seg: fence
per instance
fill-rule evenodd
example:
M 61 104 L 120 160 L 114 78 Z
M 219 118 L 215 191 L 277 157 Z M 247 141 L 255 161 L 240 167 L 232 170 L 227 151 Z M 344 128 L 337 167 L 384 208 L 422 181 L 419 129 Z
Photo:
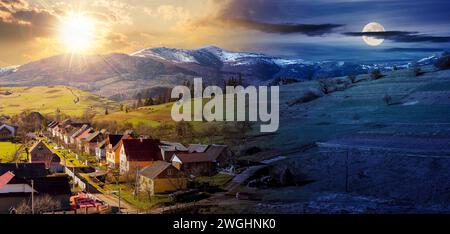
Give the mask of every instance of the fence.
M 388 150 L 368 148 L 346 148 L 330 146 L 322 147 L 324 151 L 287 160 L 272 169 L 279 173 L 287 168 L 298 178 L 314 180 L 318 188 L 323 191 L 350 193 L 411 202 L 415 204 L 448 204 L 450 198 L 450 156 L 422 155 Z

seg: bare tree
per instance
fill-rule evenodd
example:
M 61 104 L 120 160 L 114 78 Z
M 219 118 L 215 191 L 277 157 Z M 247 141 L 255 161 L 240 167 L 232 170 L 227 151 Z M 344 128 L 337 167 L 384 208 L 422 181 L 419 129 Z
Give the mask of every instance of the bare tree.
M 356 75 L 349 75 L 348 78 L 352 84 L 355 83 L 356 83 L 357 77 Z
M 383 96 L 383 101 L 387 104 L 385 105 L 390 105 L 392 101 L 392 97 L 390 95 L 386 94 Z
M 373 80 L 376 80 L 382 78 L 383 76 L 380 70 L 379 69 L 375 69 L 373 70 L 372 70 L 370 75 Z
M 53 199 L 48 195 L 44 195 L 36 198 L 35 197 L 34 204 L 34 213 L 37 214 L 41 214 L 47 212 L 55 211 L 61 209 L 61 205 L 59 201 Z M 16 213 L 19 214 L 31 214 L 32 212 L 32 208 L 30 203 L 24 200 L 16 209 Z
M 322 92 L 322 93 L 327 94 L 331 93 L 332 89 L 332 84 L 329 80 L 325 79 L 322 79 L 318 81 L 319 87 Z

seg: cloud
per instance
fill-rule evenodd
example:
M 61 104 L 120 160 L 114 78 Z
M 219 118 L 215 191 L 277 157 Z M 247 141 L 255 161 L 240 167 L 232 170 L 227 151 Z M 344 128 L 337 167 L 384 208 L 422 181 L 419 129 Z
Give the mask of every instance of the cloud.
M 128 25 L 133 25 L 134 23 L 133 18 L 130 14 L 130 10 L 135 9 L 135 6 L 124 1 L 110 0 L 96 0 L 91 3 L 90 7 L 98 9 L 97 10 L 96 14 L 102 14 L 98 12 L 100 11 L 104 11 L 103 15 L 107 15 L 108 21 L 111 23 L 123 24 Z
M 353 36 L 368 36 L 385 39 L 390 40 L 396 42 L 408 43 L 419 42 L 444 43 L 450 42 L 450 36 L 434 36 L 425 34 L 421 34 L 417 32 L 397 31 L 387 31 L 383 32 L 346 32 L 342 35 Z
M 51 35 L 52 31 L 52 27 L 58 20 L 58 16 L 47 10 L 35 8 L 31 6 L 26 2 L 22 0 L 0 0 L 0 41 L 20 41 L 32 39 L 39 37 L 43 37 Z
M 222 21 L 233 26 L 241 27 L 249 29 L 256 30 L 267 33 L 288 34 L 297 33 L 304 34 L 310 36 L 318 36 L 330 33 L 336 28 L 344 26 L 340 24 L 302 24 L 280 23 L 270 23 L 260 22 L 252 20 L 246 19 L 222 19 Z
M 212 6 L 210 14 L 190 21 L 192 27 L 209 27 L 213 29 L 229 29 L 233 30 L 239 28 L 249 30 L 255 30 L 261 32 L 272 34 L 301 34 L 309 36 L 321 36 L 328 33 L 332 33 L 337 28 L 343 26 L 342 24 L 326 23 L 315 24 L 313 23 L 289 22 L 282 18 L 278 18 L 268 17 L 267 13 L 280 12 L 283 4 L 275 4 L 278 2 L 264 1 L 229 0 L 227 1 L 211 1 Z
M 395 48 L 391 48 L 385 49 L 385 51 L 390 52 L 428 52 L 440 52 L 444 50 L 443 48 L 425 48 L 417 47 L 419 48 L 414 47 L 410 48 L 411 47 L 393 47 Z

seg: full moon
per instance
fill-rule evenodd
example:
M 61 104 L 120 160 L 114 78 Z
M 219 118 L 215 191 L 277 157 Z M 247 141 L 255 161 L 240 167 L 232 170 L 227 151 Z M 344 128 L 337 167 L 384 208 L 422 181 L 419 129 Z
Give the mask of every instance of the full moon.
M 371 22 L 364 26 L 362 32 L 383 32 L 385 31 L 384 27 L 380 24 L 376 22 Z M 383 43 L 384 41 L 384 39 L 370 36 L 362 36 L 363 39 L 365 43 L 371 46 L 377 46 Z

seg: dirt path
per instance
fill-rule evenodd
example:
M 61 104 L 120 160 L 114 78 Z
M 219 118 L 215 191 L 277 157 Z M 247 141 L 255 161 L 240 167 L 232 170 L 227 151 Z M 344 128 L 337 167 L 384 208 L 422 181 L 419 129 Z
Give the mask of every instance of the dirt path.
M 91 194 L 94 196 L 110 205 L 110 206 L 115 207 L 119 207 L 119 198 L 113 195 L 97 193 L 98 194 Z M 135 214 L 140 212 L 136 209 L 136 208 L 125 201 L 123 200 L 125 199 L 121 199 L 120 202 L 121 209 L 121 213 L 126 214 Z

